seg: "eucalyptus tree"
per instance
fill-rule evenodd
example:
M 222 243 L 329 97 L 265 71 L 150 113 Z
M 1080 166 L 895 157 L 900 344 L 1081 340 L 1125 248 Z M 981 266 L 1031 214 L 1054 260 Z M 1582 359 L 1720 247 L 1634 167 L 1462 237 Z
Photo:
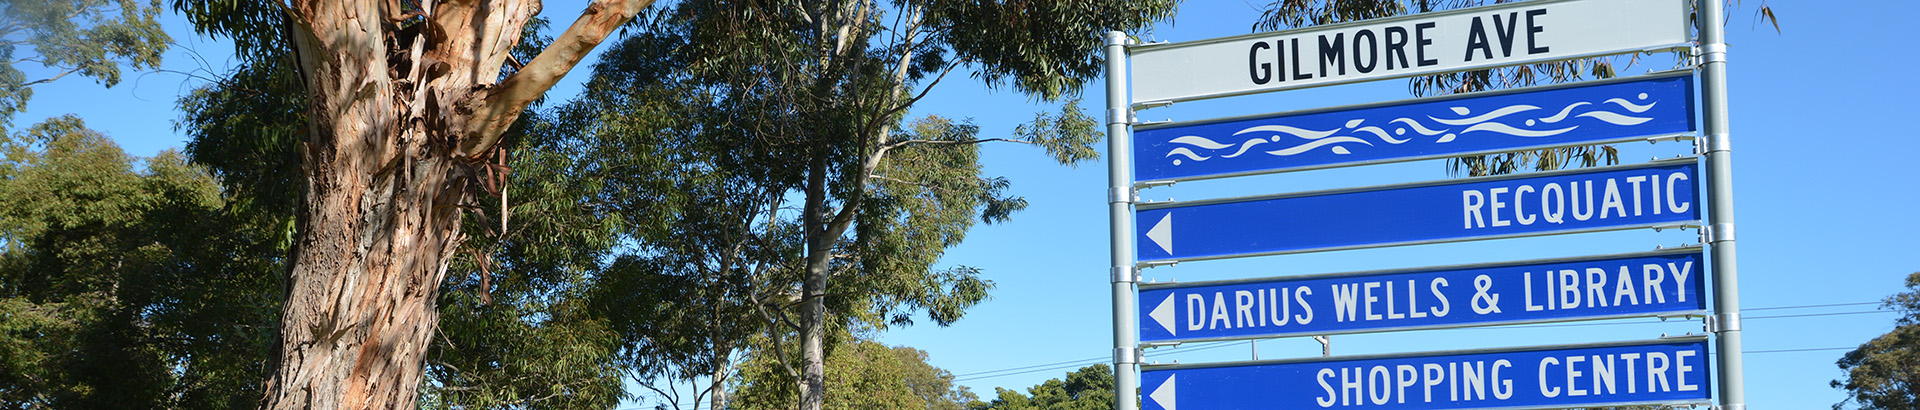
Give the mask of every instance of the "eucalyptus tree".
M 389 408 L 413 406 L 423 377 L 423 362 L 440 319 L 437 304 L 443 279 L 463 240 L 464 211 L 482 202 L 497 168 L 489 164 L 501 139 L 524 111 L 600 42 L 649 4 L 649 0 L 600 0 L 590 5 L 538 55 L 524 62 L 510 56 L 542 4 L 534 0 L 439 1 L 435 0 L 333 1 L 299 0 L 248 2 L 174 0 L 172 7 L 185 13 L 200 32 L 232 37 L 241 56 L 256 65 L 288 51 L 284 65 L 300 88 L 304 127 L 300 136 L 297 216 L 275 372 L 268 382 L 262 408 Z
M 1004 193 L 1006 180 L 980 174 L 977 144 L 996 140 L 1036 144 L 1067 164 L 1093 158 L 1098 125 L 1071 100 L 1086 83 L 1100 76 L 1099 33 L 1110 30 L 1139 31 L 1172 14 L 1172 1 L 1094 2 L 853 1 L 737 2 L 681 1 L 643 35 L 670 37 L 695 98 L 706 98 L 716 110 L 693 136 L 735 144 L 727 159 L 753 171 L 745 182 L 762 187 L 753 198 L 774 211 L 776 224 L 762 224 L 793 244 L 792 260 L 773 261 L 755 282 L 766 286 L 754 306 L 763 309 L 770 338 L 796 337 L 795 360 L 779 361 L 796 380 L 801 409 L 822 407 L 829 334 L 858 322 L 887 324 L 912 320 L 907 311 L 925 310 L 936 323 L 947 324 L 984 297 L 985 285 L 969 267 L 935 268 L 945 249 L 959 242 L 975 221 L 998 222 L 1026 204 Z M 931 117 L 907 122 L 906 115 L 932 88 L 955 72 L 967 73 L 991 86 L 1005 87 L 1046 102 L 1068 102 L 1060 113 L 1047 113 L 1005 137 L 984 137 L 968 121 Z M 762 354 L 785 354 L 788 345 L 777 340 Z
M 1920 366 L 1915 365 L 1920 359 L 1920 271 L 1906 276 L 1904 283 L 1907 290 L 1885 298 L 1881 307 L 1899 314 L 1893 329 L 1862 344 L 1836 361 L 1836 365 L 1846 373 L 1842 379 L 1830 381 L 1830 385 L 1847 393 L 1846 400 L 1834 405 L 1834 409 L 1845 408 L 1848 402 L 1861 409 L 1901 410 L 1920 409 Z
M 108 88 L 120 82 L 122 64 L 137 70 L 157 68 L 170 41 L 156 20 L 160 8 L 157 0 L 11 0 L 0 4 L 0 132 L 5 132 L 13 116 L 26 108 L 36 85 L 48 83 L 76 74 L 91 78 Z M 29 63 L 42 66 L 32 78 L 21 66 Z
M 89 129 L 79 119 L 66 115 L 0 139 L 0 245 L 0 408 L 170 408 L 229 409 L 250 407 L 259 399 L 257 386 L 269 369 L 260 359 L 274 339 L 273 325 L 280 300 L 270 296 L 279 288 L 280 260 L 287 245 L 281 218 L 232 206 L 206 168 L 187 163 L 183 156 L 170 150 L 144 160 L 128 155 L 104 135 Z

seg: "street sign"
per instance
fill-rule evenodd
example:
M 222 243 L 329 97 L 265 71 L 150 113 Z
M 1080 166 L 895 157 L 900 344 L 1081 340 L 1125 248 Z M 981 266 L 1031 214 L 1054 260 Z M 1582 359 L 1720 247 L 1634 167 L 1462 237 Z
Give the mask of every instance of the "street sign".
M 1200 201 L 1141 204 L 1135 214 L 1135 249 L 1138 260 L 1195 260 L 1568 233 L 1697 224 L 1699 209 L 1695 200 L 1696 162 L 1692 157 L 1634 165 L 1436 181 L 1420 183 Z
M 1133 103 L 1172 102 L 1335 84 L 1615 54 L 1685 47 L 1691 44 L 1686 0 L 1564 0 L 1522 2 L 1181 43 L 1141 45 L 1131 48 Z
M 1683 314 L 1704 315 L 1702 248 L 1690 247 L 1646 253 L 1385 271 L 1140 286 L 1140 340 L 1147 342 L 1194 341 L 1371 332 Z
M 1646 139 L 1695 132 L 1692 72 L 1683 71 L 1650 76 L 1306 111 L 1138 127 L 1134 133 L 1135 181 L 1197 179 L 1449 157 L 1453 156 Z
M 1706 404 L 1710 397 L 1708 354 L 1704 337 L 1687 337 L 1650 341 L 1370 356 L 1332 359 L 1284 360 L 1194 365 L 1144 365 L 1141 387 L 1146 410 L 1213 409 L 1300 409 L 1333 408 L 1422 409 L 1586 407 L 1639 404 Z

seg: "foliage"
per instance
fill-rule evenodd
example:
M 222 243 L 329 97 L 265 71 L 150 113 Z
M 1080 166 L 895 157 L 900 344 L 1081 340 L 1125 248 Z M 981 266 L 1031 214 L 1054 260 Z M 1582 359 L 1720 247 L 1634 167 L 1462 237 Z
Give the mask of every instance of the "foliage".
M 10 0 L 0 4 L 0 133 L 5 133 L 14 115 L 24 110 L 33 93 L 32 86 L 53 81 L 77 73 L 111 88 L 121 80 L 120 63 L 136 69 L 156 68 L 170 40 L 156 20 L 159 10 L 158 0 Z M 52 72 L 47 77 L 29 79 L 28 73 L 15 65 L 24 63 L 37 63 Z
M 707 110 L 691 128 L 667 135 L 729 142 L 743 161 L 719 160 L 719 170 L 740 170 L 747 192 L 764 192 L 772 212 L 760 226 L 790 235 L 773 243 L 797 244 L 798 256 L 771 261 L 765 275 L 733 282 L 760 286 L 745 295 L 791 295 L 776 303 L 759 304 L 771 346 L 760 346 L 768 353 L 783 354 L 787 337 L 798 339 L 799 349 L 782 364 L 801 383 L 802 409 L 821 405 L 826 339 L 838 329 L 909 324 L 915 312 L 926 312 L 936 324 L 947 324 L 984 298 L 988 286 L 971 267 L 935 267 L 941 255 L 978 222 L 996 223 L 1024 207 L 1025 201 L 1007 194 L 1008 180 L 981 174 L 977 144 L 999 141 L 1039 145 L 1065 164 L 1092 158 L 1098 129 L 1072 98 L 1100 72 L 1100 33 L 1109 30 L 1140 30 L 1173 13 L 1170 1 L 1009 3 L 955 1 L 754 3 L 688 0 L 655 16 L 631 42 L 652 42 L 645 49 L 670 51 L 661 71 L 685 70 L 668 78 L 680 87 L 674 93 Z M 1008 138 L 981 137 L 979 128 L 962 119 L 934 115 L 908 121 L 906 111 L 953 71 L 966 71 L 990 86 L 1010 88 L 1041 100 L 1066 103 L 1060 115 L 1043 115 Z M 739 220 L 731 226 L 756 226 Z
M 272 324 L 278 312 L 279 262 L 284 250 L 284 218 L 230 208 L 210 173 L 169 150 L 146 160 L 143 172 L 133 172 L 135 162 L 102 134 L 87 129 L 78 118 L 60 116 L 0 142 L 7 156 L 0 172 L 0 239 L 5 245 L 0 268 L 0 408 L 245 408 L 258 399 L 258 382 L 267 370 L 261 361 L 274 335 Z
M 1051 379 L 1027 389 L 1027 393 L 997 387 L 997 397 L 990 402 L 975 401 L 966 407 L 970 410 L 1101 410 L 1112 409 L 1115 403 L 1113 393 L 1115 381 L 1110 367 L 1105 364 L 1096 364 L 1068 373 L 1064 381 L 1060 379 Z
M 824 408 L 834 410 L 897 409 L 962 410 L 967 403 L 978 401 L 966 387 L 955 384 L 952 373 L 926 363 L 927 352 L 904 346 L 889 347 L 863 338 L 853 337 L 829 350 L 826 373 L 828 386 Z M 743 363 L 739 382 L 733 386 L 737 400 L 732 408 L 740 410 L 772 410 L 793 408 L 797 392 L 790 376 L 768 357 L 759 357 Z
M 1833 380 L 1830 386 L 1847 391 L 1848 399 L 1836 404 L 1832 407 L 1841 410 L 1849 401 L 1863 409 L 1907 410 L 1920 408 L 1920 271 L 1907 276 L 1905 283 L 1907 290 L 1884 299 L 1882 308 L 1895 311 L 1903 315 L 1896 320 L 1894 329 L 1863 344 L 1843 356 L 1836 365 L 1847 372 L 1844 380 Z
M 612 406 L 627 396 L 619 380 L 624 370 L 617 366 L 613 329 L 585 304 L 587 289 L 612 243 L 605 227 L 618 225 L 618 220 L 606 218 L 575 202 L 593 189 L 581 179 L 567 177 L 578 153 L 521 148 L 528 145 L 540 146 L 555 136 L 548 118 L 523 117 L 502 145 L 517 151 L 499 171 L 511 170 L 514 175 L 500 191 L 512 197 L 504 214 L 499 200 L 482 202 L 468 217 L 463 229 L 472 238 L 451 265 L 439 299 L 440 327 L 427 358 L 427 381 L 421 388 L 423 408 L 568 408 Z M 239 207 L 291 214 L 301 193 L 300 146 L 306 135 L 303 91 L 282 50 L 259 50 L 267 56 L 249 62 L 219 82 L 202 87 L 180 101 L 182 116 L 177 126 L 191 137 L 187 149 L 194 162 L 210 168 Z M 545 43 L 538 33 L 545 21 L 537 20 L 528 25 L 528 42 L 514 52 L 523 60 L 539 51 L 528 43 Z M 500 230 L 503 215 L 512 215 L 512 230 Z M 282 297 L 278 289 L 266 293 L 267 297 Z

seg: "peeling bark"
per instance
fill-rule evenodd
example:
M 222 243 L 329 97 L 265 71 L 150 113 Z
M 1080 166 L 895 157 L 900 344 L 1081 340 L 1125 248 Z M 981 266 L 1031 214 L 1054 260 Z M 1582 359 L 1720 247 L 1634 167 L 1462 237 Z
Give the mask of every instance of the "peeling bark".
M 418 11 L 395 10 L 401 2 L 370 0 L 298 0 L 289 5 L 286 28 L 307 93 L 308 136 L 303 145 L 304 188 L 282 322 L 276 372 L 268 381 L 262 409 L 389 409 L 413 407 L 423 376 L 424 356 L 439 321 L 435 304 L 449 261 L 462 242 L 460 207 L 475 199 L 475 184 L 486 166 L 480 155 L 490 151 L 526 106 L 550 88 L 590 50 L 652 1 L 648 0 L 604 0 L 596 3 L 537 59 L 497 85 L 508 52 L 519 43 L 523 27 L 542 8 L 538 0 L 487 0 L 423 1 Z

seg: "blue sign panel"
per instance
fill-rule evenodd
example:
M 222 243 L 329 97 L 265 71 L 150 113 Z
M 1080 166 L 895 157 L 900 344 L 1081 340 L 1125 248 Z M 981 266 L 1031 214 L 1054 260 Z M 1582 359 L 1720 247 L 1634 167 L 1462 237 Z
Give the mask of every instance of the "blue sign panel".
M 1643 316 L 1705 312 L 1701 249 L 1695 247 L 1648 253 L 1405 270 L 1162 285 L 1140 285 L 1140 340 L 1144 342 L 1185 341 L 1328 334 Z
M 1230 199 L 1141 205 L 1136 213 L 1136 249 L 1139 260 L 1189 260 L 1491 238 L 1619 229 L 1698 221 L 1699 206 L 1695 202 L 1696 161 L 1688 159 L 1636 165 L 1441 181 L 1400 185 Z
M 1704 336 L 1652 341 L 1327 359 L 1271 361 L 1202 365 L 1145 366 L 1141 375 L 1144 410 L 1213 409 L 1314 409 L 1329 408 L 1420 409 L 1585 407 L 1637 403 L 1684 404 L 1703 403 L 1710 399 L 1707 354 Z
M 1192 179 L 1433 158 L 1526 149 L 1613 142 L 1695 132 L 1692 75 L 1690 71 L 1618 81 L 1586 83 L 1374 105 L 1160 126 L 1143 126 L 1134 132 L 1135 177 L 1137 181 Z

